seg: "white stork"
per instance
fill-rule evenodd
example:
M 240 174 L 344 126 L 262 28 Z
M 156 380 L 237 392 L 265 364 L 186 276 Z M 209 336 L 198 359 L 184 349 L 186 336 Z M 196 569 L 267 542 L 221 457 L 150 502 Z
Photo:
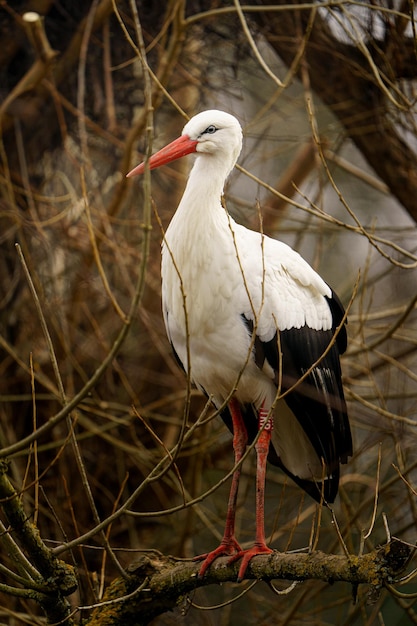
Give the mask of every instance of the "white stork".
M 338 488 L 340 463 L 346 463 L 352 452 L 352 443 L 341 379 L 339 355 L 345 351 L 347 340 L 343 307 L 332 290 L 298 253 L 285 244 L 244 227 L 233 220 L 221 203 L 224 182 L 236 163 L 242 147 L 242 129 L 236 117 L 218 110 L 207 110 L 193 117 L 184 127 L 182 135 L 150 158 L 148 167 L 155 168 L 191 153 L 197 155 L 182 198 L 166 232 L 162 246 L 162 307 L 167 334 L 177 358 L 198 388 L 210 397 L 233 436 L 235 464 L 241 459 L 248 444 L 254 442 L 257 455 L 256 535 L 254 547 L 243 551 L 235 538 L 234 525 L 240 466 L 233 475 L 223 539 L 218 548 L 198 558 L 203 560 L 199 573 L 200 578 L 219 555 L 230 555 L 231 562 L 242 557 L 238 577 L 241 581 L 252 556 L 273 551 L 266 545 L 264 526 L 264 494 L 266 459 L 278 466 L 318 502 L 334 502 Z M 145 166 L 144 162 L 129 172 L 128 177 L 142 173 Z

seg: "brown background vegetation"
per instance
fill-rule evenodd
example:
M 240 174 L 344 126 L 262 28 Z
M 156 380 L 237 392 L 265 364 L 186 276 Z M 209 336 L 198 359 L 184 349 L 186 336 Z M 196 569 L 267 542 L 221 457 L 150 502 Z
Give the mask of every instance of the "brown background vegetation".
M 414 545 L 416 538 L 416 247 L 417 183 L 415 104 L 416 45 L 410 5 L 326 3 L 306 5 L 257 2 L 244 9 L 238 2 L 135 2 L 37 0 L 0 3 L 0 127 L 0 440 L 10 480 L 49 549 L 75 567 L 79 587 L 69 600 L 74 609 L 99 602 L 110 582 L 146 549 L 189 558 L 215 545 L 222 531 L 228 485 L 221 482 L 231 468 L 231 440 L 219 420 L 203 419 L 211 414 L 204 398 L 188 386 L 168 347 L 160 311 L 160 223 L 166 227 L 181 194 L 188 165 L 180 164 L 152 173 L 152 190 L 123 176 L 153 142 L 154 150 L 179 134 L 186 118 L 205 108 L 226 108 L 241 118 L 246 138 L 240 172 L 233 173 L 226 195 L 228 208 L 241 223 L 257 228 L 260 205 L 266 233 L 282 238 L 302 252 L 350 306 L 349 349 L 342 363 L 355 443 L 355 456 L 344 471 L 334 515 L 349 553 L 369 552 L 393 535 Z M 348 583 L 303 582 L 281 598 L 260 582 L 238 600 L 243 585 L 210 586 L 186 596 L 176 612 L 162 616 L 154 623 L 263 623 L 400 624 L 417 623 L 413 579 L 381 591 L 370 606 L 366 587 L 360 586 L 356 605 Z M 330 511 L 321 511 L 278 471 L 268 470 L 267 531 L 276 550 L 311 549 L 344 554 Z M 7 542 L 9 519 L 5 513 L 0 541 L 1 583 L 0 619 L 7 624 L 37 623 L 43 619 L 36 603 L 14 593 L 23 586 L 11 573 L 20 571 Z M 247 459 L 239 507 L 241 541 L 252 539 L 254 523 L 253 459 Z M 28 9 L 44 15 L 43 29 L 21 18 Z M 74 621 L 91 616 L 91 609 L 76 610 Z M 175 453 L 175 463 L 160 460 Z M 222 609 L 201 610 L 224 602 Z M 151 192 L 153 213 L 147 214 Z

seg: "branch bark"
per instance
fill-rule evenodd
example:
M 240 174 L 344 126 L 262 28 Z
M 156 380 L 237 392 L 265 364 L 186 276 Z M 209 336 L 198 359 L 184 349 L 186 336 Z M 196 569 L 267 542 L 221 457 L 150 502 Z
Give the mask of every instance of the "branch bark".
M 102 603 L 96 607 L 86 626 L 144 626 L 157 616 L 171 610 L 184 601 L 184 596 L 203 586 L 235 581 L 238 573 L 239 563 L 227 564 L 228 558 L 219 558 L 201 581 L 197 577 L 200 564 L 193 561 L 180 561 L 151 553 L 147 553 L 127 570 L 127 578 L 118 578 L 109 586 Z M 353 598 L 360 583 L 370 585 L 369 593 L 373 600 L 385 583 L 392 583 L 396 576 L 404 570 L 414 551 L 412 547 L 398 540 L 394 539 L 384 546 L 368 554 L 361 556 L 349 556 L 331 555 L 316 551 L 310 554 L 273 552 L 273 554 L 257 556 L 251 561 L 247 573 L 247 579 L 269 581 L 278 579 L 296 581 L 315 579 L 333 584 L 339 580 L 353 584 Z
M 33 525 L 25 512 L 19 495 L 11 484 L 7 475 L 8 465 L 4 460 L 0 462 L 0 496 L 1 506 L 9 524 L 7 531 L 5 529 L 0 537 L 0 544 L 4 545 L 9 553 L 13 550 L 14 563 L 20 571 L 21 579 L 26 581 L 26 590 L 16 588 L 16 595 L 21 595 L 34 600 L 41 606 L 48 618 L 49 624 L 64 621 L 68 626 L 73 622 L 69 620 L 70 606 L 66 598 L 77 589 L 77 581 L 72 567 L 57 558 L 41 539 L 38 529 Z M 13 596 L 13 590 L 10 586 L 8 592 Z

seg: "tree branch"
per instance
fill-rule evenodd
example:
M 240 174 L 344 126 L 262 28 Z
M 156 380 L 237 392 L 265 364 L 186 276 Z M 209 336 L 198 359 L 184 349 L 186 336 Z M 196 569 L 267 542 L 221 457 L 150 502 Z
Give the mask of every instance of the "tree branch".
M 59 622 L 68 618 L 70 610 L 69 603 L 64 598 L 75 591 L 77 584 L 73 568 L 56 557 L 47 547 L 42 540 L 38 530 L 25 513 L 20 497 L 10 482 L 7 475 L 8 465 L 5 461 L 0 461 L 0 495 L 1 505 L 10 527 L 2 538 L 4 540 L 6 536 L 10 545 L 14 536 L 30 560 L 26 561 L 25 557 L 16 544 L 14 558 L 16 563 L 28 579 L 26 596 L 36 601 L 44 610 L 50 623 Z M 21 589 L 16 589 L 16 595 L 23 593 Z M 65 624 L 71 624 L 67 620 Z
M 117 578 L 108 588 L 102 603 L 96 607 L 86 626 L 143 626 L 162 613 L 173 609 L 184 600 L 184 596 L 198 588 L 208 585 L 236 581 L 239 566 L 239 562 L 228 565 L 228 557 L 218 559 L 201 581 L 197 577 L 200 564 L 193 561 L 179 561 L 149 552 L 128 569 L 129 578 Z M 370 595 L 374 598 L 386 583 L 392 583 L 393 579 L 406 567 L 414 551 L 413 547 L 395 539 L 384 546 L 368 554 L 361 556 L 349 556 L 331 555 L 316 551 L 310 554 L 273 552 L 273 554 L 257 556 L 250 563 L 247 573 L 247 579 L 262 580 L 268 582 L 275 579 L 298 581 L 316 579 L 332 584 L 339 581 L 352 583 L 354 597 L 359 584 L 370 585 Z

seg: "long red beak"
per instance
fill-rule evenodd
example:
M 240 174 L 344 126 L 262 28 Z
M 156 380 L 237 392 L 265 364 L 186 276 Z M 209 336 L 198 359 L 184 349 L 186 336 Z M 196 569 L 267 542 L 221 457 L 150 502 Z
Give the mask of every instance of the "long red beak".
M 151 156 L 148 162 L 150 169 L 154 169 L 196 151 L 196 147 L 199 141 L 190 139 L 189 135 L 183 135 L 178 138 Z M 144 161 L 128 173 L 125 177 L 131 177 L 144 173 Z

